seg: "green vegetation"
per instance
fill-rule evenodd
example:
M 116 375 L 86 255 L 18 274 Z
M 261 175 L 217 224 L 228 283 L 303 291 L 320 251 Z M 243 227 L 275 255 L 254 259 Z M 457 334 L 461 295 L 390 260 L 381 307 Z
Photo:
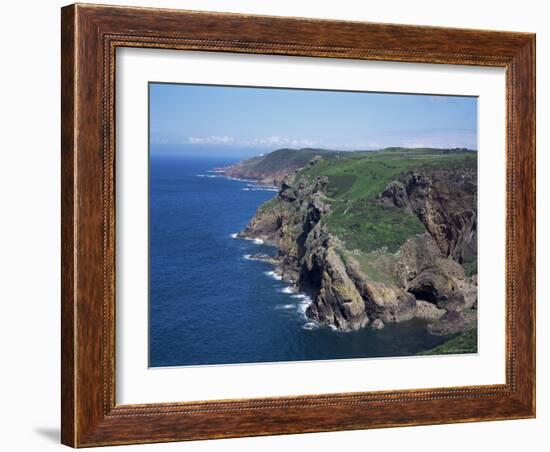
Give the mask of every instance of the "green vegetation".
M 471 276 L 478 273 L 477 264 L 477 259 L 474 260 L 470 262 L 465 262 L 462 264 L 465 270 L 465 274 L 470 277 Z
M 305 148 L 303 149 L 279 149 L 268 154 L 251 158 L 242 162 L 242 165 L 251 171 L 259 173 L 269 173 L 288 168 L 293 169 L 303 168 L 311 159 L 318 155 L 322 156 L 324 159 L 331 160 L 344 153 L 342 152 L 319 149 Z
M 334 175 L 328 175 L 329 184 L 328 189 L 328 196 L 333 198 L 343 194 L 350 190 L 356 181 L 357 180 L 357 176 L 353 174 L 343 174 L 339 175 L 338 174 Z
M 329 230 L 342 239 L 349 249 L 358 249 L 365 252 L 370 252 L 385 247 L 392 253 L 396 252 L 400 246 L 409 237 L 416 234 L 422 234 L 425 230 L 424 226 L 417 217 L 393 206 L 384 206 L 371 201 L 362 199 L 352 203 L 349 207 L 345 204 L 339 207 L 325 218 Z
M 368 253 L 384 247 L 391 252 L 395 252 L 408 237 L 425 232 L 423 224 L 413 215 L 391 206 L 386 206 L 376 202 L 376 196 L 384 190 L 388 183 L 406 171 L 414 169 L 463 169 L 476 167 L 477 156 L 475 152 L 464 150 L 446 150 L 422 148 L 416 149 L 391 148 L 378 151 L 360 151 L 344 153 L 329 153 L 329 158 L 315 150 L 314 155 L 322 155 L 323 159 L 313 166 L 307 166 L 297 175 L 312 181 L 321 176 L 328 176 L 327 198 L 333 209 L 323 218 L 330 231 L 345 241 L 348 248 Z
M 329 180 L 329 196 L 336 200 L 342 199 L 351 200 L 370 197 L 381 192 L 389 182 L 403 172 L 415 168 L 455 168 L 476 168 L 477 154 L 471 151 L 454 151 L 434 149 L 413 149 L 391 148 L 379 151 L 360 151 L 336 154 L 328 154 L 332 157 L 327 159 L 323 154 L 314 154 L 323 156 L 322 161 L 313 166 L 305 168 L 299 173 L 312 180 L 319 176 L 327 176 Z
M 381 252 L 375 252 L 371 253 L 363 253 L 356 255 L 350 256 L 346 254 L 342 253 L 342 257 L 347 264 L 351 258 L 359 264 L 361 269 L 370 279 L 384 283 L 388 285 L 396 285 L 394 270 L 396 259 L 393 255 Z
M 274 209 L 277 204 L 277 199 L 278 198 L 274 197 L 265 202 L 258 207 L 257 212 L 261 214 L 268 212 L 270 210 Z
M 458 336 L 430 350 L 420 352 L 419 355 L 431 355 L 452 354 L 475 353 L 477 352 L 477 329 L 475 328 L 461 334 Z
M 379 202 L 378 196 L 392 180 L 398 179 L 408 171 L 415 170 L 421 171 L 439 169 L 454 171 L 468 169 L 475 169 L 477 165 L 477 153 L 466 149 L 390 148 L 377 151 L 339 151 L 308 148 L 304 149 L 282 149 L 241 162 L 241 166 L 258 175 L 274 173 L 284 170 L 291 173 L 295 169 L 302 168 L 296 176 L 296 180 L 305 179 L 312 184 L 318 177 L 327 176 L 328 184 L 324 194 L 332 209 L 322 219 L 331 233 L 342 240 L 348 250 L 358 250 L 357 258 L 362 269 L 379 280 L 390 278 L 384 270 L 380 270 L 380 263 L 368 255 L 378 250 L 395 253 L 408 238 L 425 232 L 425 227 L 416 216 L 401 209 Z M 259 207 L 261 213 L 278 207 L 278 201 L 276 197 Z M 475 261 L 465 264 L 466 273 L 470 275 L 477 272 Z M 308 164 L 316 157 L 321 157 L 315 164 Z

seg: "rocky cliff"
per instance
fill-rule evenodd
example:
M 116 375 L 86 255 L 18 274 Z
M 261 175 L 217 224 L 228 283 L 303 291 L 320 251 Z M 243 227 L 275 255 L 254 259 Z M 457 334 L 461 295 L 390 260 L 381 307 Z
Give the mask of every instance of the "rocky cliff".
M 341 154 L 341 152 L 321 149 L 306 148 L 298 150 L 297 149 L 279 149 L 268 154 L 255 157 L 242 161 L 236 164 L 223 169 L 226 176 L 242 179 L 253 180 L 265 185 L 270 185 L 279 186 L 283 179 L 288 175 L 299 169 L 303 168 L 309 161 L 317 156 L 322 156 L 326 159 L 332 159 Z
M 309 318 L 342 331 L 354 330 L 368 326 L 379 329 L 387 323 L 419 318 L 426 319 L 428 332 L 441 335 L 455 334 L 475 327 L 477 316 L 477 176 L 475 153 L 457 151 L 453 153 L 431 150 L 388 150 L 384 151 L 331 156 L 315 155 L 300 168 L 286 167 L 275 172 L 280 188 L 277 196 L 261 206 L 240 235 L 249 238 L 259 238 L 277 247 L 277 271 L 298 290 L 310 293 L 313 301 L 306 311 Z

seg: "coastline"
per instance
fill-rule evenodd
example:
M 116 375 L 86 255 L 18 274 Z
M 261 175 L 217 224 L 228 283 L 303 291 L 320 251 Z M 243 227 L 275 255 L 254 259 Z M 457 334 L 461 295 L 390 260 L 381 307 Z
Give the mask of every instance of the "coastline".
M 183 161 L 159 161 L 154 168 L 156 209 L 154 213 L 157 224 L 155 242 L 153 297 L 151 317 L 151 353 L 153 366 L 190 365 L 389 357 L 394 356 L 414 356 L 417 352 L 437 347 L 443 340 L 425 334 L 423 321 L 416 321 L 401 325 L 388 324 L 383 332 L 368 328 L 352 331 L 340 330 L 327 323 L 312 321 L 305 311 L 314 302 L 307 291 L 296 292 L 292 271 L 297 268 L 287 259 L 293 253 L 284 246 L 289 243 L 283 240 L 280 256 L 277 245 L 280 234 L 254 228 L 244 234 L 248 239 L 230 240 L 254 218 L 259 206 L 276 202 L 270 201 L 275 193 L 256 191 L 241 191 L 253 182 L 259 190 L 264 186 L 249 178 L 228 178 L 224 174 L 207 172 L 215 165 L 202 160 L 191 162 Z M 210 282 L 220 272 L 215 285 Z M 216 178 L 196 177 L 202 174 Z M 205 278 L 205 270 L 211 276 Z
M 300 302 L 299 307 L 299 311 L 306 323 L 302 328 L 311 329 L 326 326 L 333 330 L 337 330 L 331 325 L 323 325 L 308 315 L 308 309 L 313 303 L 312 295 L 300 290 L 297 285 L 297 279 L 290 276 L 284 272 L 280 256 L 271 256 L 261 253 L 256 253 L 249 255 L 242 256 L 248 260 L 254 260 L 266 263 L 272 266 L 274 269 L 264 273 L 277 281 L 281 281 L 288 284 L 282 291 Z M 225 168 L 213 168 L 210 172 L 220 174 L 227 179 L 254 184 L 258 189 L 266 191 L 271 191 L 279 193 L 280 189 L 276 186 L 267 184 L 260 179 L 243 178 L 232 176 L 227 176 Z M 251 241 L 258 245 L 265 245 L 271 247 L 279 253 L 280 249 L 277 243 L 271 240 L 266 236 L 254 236 L 246 234 L 246 229 L 242 229 L 244 230 L 230 234 L 230 238 Z
M 358 154 L 349 160 L 338 154 L 304 150 L 282 149 L 261 158 L 256 157 L 215 171 L 241 181 L 252 181 L 258 189 L 268 184 L 279 189 L 276 197 L 261 204 L 244 229 L 238 233 L 238 237 L 268 244 L 278 249 L 277 258 L 268 258 L 277 274 L 295 290 L 306 293 L 310 287 L 313 299 L 306 311 L 309 318 L 342 331 L 357 331 L 368 326 L 377 331 L 390 324 L 405 322 L 414 318 L 429 320 L 428 334 L 449 337 L 470 327 L 476 320 L 476 280 L 461 263 L 476 253 L 475 170 L 469 155 L 455 154 L 450 161 L 445 150 L 413 150 L 424 159 L 422 163 L 409 159 L 403 149 L 391 149 L 367 155 Z M 355 184 L 362 174 L 371 175 L 364 184 Z

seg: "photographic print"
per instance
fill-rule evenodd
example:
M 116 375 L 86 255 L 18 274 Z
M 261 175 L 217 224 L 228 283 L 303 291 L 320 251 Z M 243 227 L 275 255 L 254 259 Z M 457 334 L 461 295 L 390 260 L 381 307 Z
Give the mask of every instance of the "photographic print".
M 257 87 L 219 86 L 150 82 L 149 91 L 149 367 L 281 362 L 477 353 L 477 97 Z
M 453 28 L 76 4 L 61 9 L 61 442 L 72 447 L 119 445 L 529 418 L 536 417 L 536 233 L 535 34 Z

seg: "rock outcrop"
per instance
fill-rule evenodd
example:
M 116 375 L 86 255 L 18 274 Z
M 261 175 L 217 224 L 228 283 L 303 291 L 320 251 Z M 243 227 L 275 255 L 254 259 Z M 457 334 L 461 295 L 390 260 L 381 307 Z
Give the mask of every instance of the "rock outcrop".
M 422 173 L 418 171 L 411 171 L 389 184 L 380 196 L 381 200 L 413 213 L 420 219 L 444 255 L 451 257 L 459 263 L 469 262 L 477 257 L 477 172 L 470 170 L 453 171 L 447 170 L 427 170 Z
M 264 185 L 279 186 L 285 177 L 302 168 L 310 162 L 315 163 L 318 159 L 325 158 L 334 158 L 342 152 L 319 149 L 306 148 L 304 149 L 279 149 L 268 154 L 250 158 L 228 167 L 218 169 L 226 175 L 235 178 L 253 180 Z
M 408 237 L 393 254 L 383 248 L 372 253 L 366 253 L 349 247 L 341 237 L 330 229 L 323 219 L 332 213 L 331 199 L 327 194 L 330 181 L 326 176 L 306 177 L 299 171 L 286 174 L 279 182 L 280 189 L 277 197 L 261 206 L 240 235 L 249 238 L 259 238 L 278 248 L 277 263 L 283 279 L 294 284 L 296 289 L 311 294 L 313 301 L 306 311 L 308 318 L 343 331 L 355 330 L 368 326 L 379 330 L 389 323 L 396 323 L 419 318 L 429 323 L 427 329 L 430 334 L 445 335 L 455 334 L 474 326 L 477 315 L 477 276 L 465 272 L 465 265 L 476 261 L 477 254 L 477 173 L 468 169 L 451 170 L 431 169 L 414 169 L 400 174 L 388 183 L 371 201 L 381 206 L 392 206 L 417 217 L 425 227 L 425 233 Z M 313 166 L 323 159 L 317 157 L 307 165 Z

